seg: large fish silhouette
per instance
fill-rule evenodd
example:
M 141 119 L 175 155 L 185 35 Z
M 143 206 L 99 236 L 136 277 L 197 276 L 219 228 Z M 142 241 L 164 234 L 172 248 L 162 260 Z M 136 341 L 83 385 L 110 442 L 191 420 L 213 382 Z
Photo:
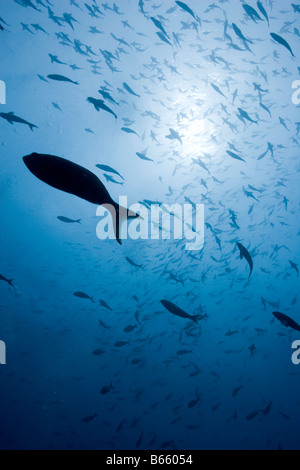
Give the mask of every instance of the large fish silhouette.
M 116 238 L 119 244 L 122 244 L 120 237 L 120 228 L 122 223 L 126 218 L 131 219 L 139 218 L 139 215 L 121 207 L 113 201 L 106 188 L 96 175 L 84 168 L 72 162 L 56 156 L 33 153 L 23 158 L 25 164 L 32 174 L 42 181 L 50 186 L 67 193 L 72 194 L 91 203 L 99 205 L 105 205 L 112 213 Z M 114 215 L 112 208 L 116 211 Z

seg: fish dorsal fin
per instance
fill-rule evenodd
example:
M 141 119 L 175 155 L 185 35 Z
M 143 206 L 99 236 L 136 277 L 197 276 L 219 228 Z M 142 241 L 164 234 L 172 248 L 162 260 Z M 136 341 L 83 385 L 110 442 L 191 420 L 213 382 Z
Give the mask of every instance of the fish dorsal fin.
M 16 113 L 12 112 L 7 113 L 8 115 L 12 116 Z

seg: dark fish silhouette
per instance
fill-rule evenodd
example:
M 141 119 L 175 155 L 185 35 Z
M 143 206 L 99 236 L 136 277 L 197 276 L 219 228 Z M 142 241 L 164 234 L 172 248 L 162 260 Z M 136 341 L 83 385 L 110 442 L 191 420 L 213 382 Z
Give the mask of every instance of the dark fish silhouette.
M 96 175 L 83 167 L 62 158 L 55 156 L 34 153 L 23 158 L 25 164 L 32 174 L 42 181 L 50 186 L 70 194 L 74 195 L 91 203 L 99 205 L 107 205 L 108 211 L 113 207 L 117 216 L 111 211 L 114 221 L 114 227 L 117 241 L 121 245 L 120 234 L 120 222 L 129 219 L 134 219 L 140 217 L 132 212 L 127 213 L 126 208 L 122 212 L 124 214 L 119 221 L 119 215 L 122 208 L 116 203 L 112 199 L 105 187 Z
M 126 83 L 124 81 L 123 85 L 127 92 L 134 96 L 139 97 L 141 96 L 139 95 L 132 90 L 130 86 Z
M 62 216 L 59 216 L 56 218 L 62 222 L 69 224 L 73 224 L 77 223 L 79 224 L 81 223 L 81 219 L 76 220 L 70 219 L 66 217 Z
M 282 325 L 288 328 L 291 328 L 297 331 L 300 331 L 300 325 L 288 316 L 282 313 L 275 311 L 277 312 L 273 312 L 274 317 L 278 320 L 279 320 Z
M 114 112 L 114 111 L 107 106 L 103 100 L 99 100 L 92 97 L 88 97 L 87 100 L 90 103 L 94 105 L 95 108 L 99 113 L 100 109 L 101 109 L 111 114 L 117 119 L 118 117 Z
M 137 264 L 128 257 L 126 257 L 126 259 L 128 262 L 130 264 L 135 267 L 140 268 L 144 268 L 142 267 L 144 266 L 140 265 Z
M 70 79 L 67 77 L 60 75 L 55 74 L 51 74 L 46 77 L 54 81 L 57 81 L 71 83 L 78 85 L 79 85 L 79 83 Z
M 286 40 L 280 36 L 274 33 L 270 33 L 271 37 L 278 43 L 283 46 L 287 49 L 288 49 L 292 56 L 295 57 L 295 56 L 290 46 Z
M 95 302 L 95 300 L 86 294 L 82 292 L 75 292 L 73 295 L 78 298 L 82 299 L 91 300 L 94 304 Z
M 188 5 L 183 2 L 179 1 L 176 1 L 176 4 L 183 10 L 188 13 L 197 21 L 199 21 L 197 17 L 193 11 Z
M 166 300 L 162 300 L 161 303 L 168 311 L 174 315 L 182 318 L 191 320 L 197 324 L 201 317 L 200 315 L 195 315 L 193 316 L 187 313 L 174 304 Z
M 13 283 L 14 279 L 8 280 L 10 279 L 7 279 L 3 276 L 0 274 L 0 281 L 3 281 L 7 283 L 12 287 L 13 287 Z
M 109 166 L 105 165 L 97 164 L 96 167 L 105 172 L 109 172 L 117 175 L 124 181 L 124 179 L 120 173 L 114 169 Z
M 263 5 L 260 1 L 257 1 L 257 5 L 260 11 L 263 15 L 267 21 L 269 25 L 269 18 L 267 13 Z
M 241 260 L 245 258 L 248 263 L 250 268 L 250 272 L 249 277 L 249 279 L 253 271 L 253 261 L 251 256 L 247 250 L 242 244 L 238 243 L 237 242 L 238 249 L 239 247 L 240 254 L 240 258 Z
M 14 112 L 10 112 L 8 113 L 0 113 L 0 117 L 3 119 L 4 119 L 11 124 L 16 123 L 28 125 L 30 128 L 32 132 L 34 128 L 38 128 L 39 127 L 35 125 L 30 123 L 27 121 L 15 115 Z
M 86 423 L 90 423 L 91 422 L 97 417 L 98 417 L 98 415 L 96 412 L 94 415 L 90 416 L 87 417 L 82 419 L 82 422 Z

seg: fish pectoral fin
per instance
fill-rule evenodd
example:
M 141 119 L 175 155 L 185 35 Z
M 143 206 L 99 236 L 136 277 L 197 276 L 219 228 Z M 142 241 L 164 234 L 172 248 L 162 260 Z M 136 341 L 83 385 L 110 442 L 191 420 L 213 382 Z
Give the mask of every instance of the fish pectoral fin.
M 240 258 L 242 261 L 244 257 L 242 253 L 240 253 Z

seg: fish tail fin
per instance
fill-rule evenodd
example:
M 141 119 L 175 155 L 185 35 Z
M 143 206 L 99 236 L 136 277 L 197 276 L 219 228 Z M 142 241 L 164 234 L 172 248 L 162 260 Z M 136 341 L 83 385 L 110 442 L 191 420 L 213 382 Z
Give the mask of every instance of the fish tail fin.
M 33 124 L 29 124 L 29 126 L 32 132 L 33 132 L 34 127 L 35 128 L 39 128 L 37 126 Z
M 8 283 L 11 287 L 15 287 L 13 285 L 14 279 L 10 279 L 9 281 L 8 279 Z
M 95 300 L 92 296 L 90 299 L 92 302 L 93 303 L 95 303 Z
M 82 219 L 78 219 L 77 222 L 79 224 L 81 224 Z
M 123 222 L 127 221 L 128 220 L 133 220 L 141 217 L 140 215 L 123 207 L 116 204 L 115 209 L 116 209 L 116 213 L 113 217 L 114 228 L 116 239 L 121 246 L 122 242 L 120 237 L 120 233 Z
M 198 326 L 199 324 L 199 322 L 201 319 L 202 318 L 201 315 L 196 315 L 192 317 L 192 319 Z

